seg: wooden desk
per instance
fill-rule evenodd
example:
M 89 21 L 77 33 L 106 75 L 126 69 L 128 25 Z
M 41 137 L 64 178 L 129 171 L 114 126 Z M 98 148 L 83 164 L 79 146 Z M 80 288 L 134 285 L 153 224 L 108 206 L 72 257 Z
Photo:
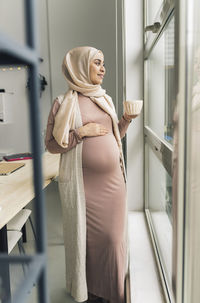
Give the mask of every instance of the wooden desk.
M 14 172 L 8 176 L 0 176 L 0 229 L 2 229 L 14 216 L 34 198 L 34 193 L 32 175 L 32 160 L 16 161 L 19 162 L 24 162 L 25 166 Z M 51 154 L 48 152 L 43 153 L 43 173 L 44 179 L 43 188 L 45 188 L 58 174 L 60 154 Z
M 0 252 L 8 253 L 7 233 L 7 229 L 6 224 L 23 208 L 35 197 L 33 185 L 33 172 L 32 168 L 33 160 L 16 161 L 19 162 L 24 162 L 25 166 L 14 172 L 8 176 L 0 176 Z M 60 154 L 51 154 L 48 152 L 44 152 L 42 161 L 43 167 L 43 178 L 44 176 L 43 189 L 58 175 Z M 6 265 L 0 273 L 2 277 L 2 284 L 7 296 L 10 297 L 11 290 L 10 289 L 10 280 L 9 265 Z M 2 303 L 7 301 L 2 300 Z

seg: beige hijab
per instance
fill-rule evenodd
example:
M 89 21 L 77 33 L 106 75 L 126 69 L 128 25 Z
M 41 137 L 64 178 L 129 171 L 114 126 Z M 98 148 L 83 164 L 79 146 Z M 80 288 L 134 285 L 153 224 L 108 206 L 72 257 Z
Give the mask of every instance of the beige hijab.
M 68 52 L 64 58 L 62 66 L 62 70 L 67 81 L 69 86 L 69 89 L 65 95 L 61 104 L 58 112 L 55 118 L 55 123 L 53 131 L 53 135 L 56 140 L 60 146 L 66 148 L 68 145 L 69 130 L 74 128 L 76 116 L 76 104 L 78 104 L 78 92 L 79 92 L 88 97 L 99 106 L 107 113 L 109 114 L 112 119 L 113 127 L 115 136 L 121 153 L 122 153 L 122 149 L 120 136 L 118 126 L 118 120 L 114 105 L 111 97 L 107 95 L 105 90 L 99 85 L 95 85 L 91 82 L 89 73 L 90 67 L 90 63 L 96 54 L 101 51 L 91 47 L 80 47 L 72 49 Z

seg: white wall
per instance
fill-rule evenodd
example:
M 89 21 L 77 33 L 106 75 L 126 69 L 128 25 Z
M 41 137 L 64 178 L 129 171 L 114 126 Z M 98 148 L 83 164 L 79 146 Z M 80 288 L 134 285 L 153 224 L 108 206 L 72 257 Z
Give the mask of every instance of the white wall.
M 25 67 L 21 65 L 21 70 L 17 70 L 17 65 L 13 70 L 9 70 L 9 66 L 5 66 L 6 71 L 3 71 L 1 66 L 0 73 L 0 88 L 4 88 L 6 91 L 14 93 L 11 95 L 6 95 L 5 98 L 12 103 L 12 121 L 8 124 L 4 124 L 0 123 L 0 153 L 13 153 L 30 151 L 29 120 L 29 113 L 27 93 L 27 71 Z M 43 58 L 44 62 L 40 64 L 39 72 L 46 77 L 48 84 L 40 99 L 40 114 L 42 122 L 41 125 L 41 134 L 46 126 L 46 121 L 49 111 L 51 103 L 50 91 L 49 68 L 48 42 L 46 12 L 46 0 L 38 1 L 38 14 L 39 36 L 39 57 Z M 14 1 L 10 0 L 0 0 L 0 30 L 7 35 L 16 41 L 21 44 L 25 44 L 24 18 L 23 1 L 19 0 Z
M 0 88 L 4 88 L 7 92 L 11 92 L 13 94 L 5 94 L 5 103 L 9 104 L 8 113 L 10 116 L 9 112 L 12 111 L 11 115 L 11 119 L 9 119 L 8 123 L 4 123 L 0 122 L 0 153 L 4 154 L 19 152 L 23 152 L 30 151 L 29 136 L 29 125 L 28 112 L 27 91 L 26 87 L 27 77 L 27 72 L 25 68 L 19 71 L 15 68 L 12 72 L 8 69 L 5 71 L 0 70 Z
M 126 38 L 126 99 L 129 100 L 143 99 L 143 1 L 139 0 L 131 1 L 133 0 L 125 0 L 125 16 Z M 128 130 L 127 137 L 127 166 L 128 182 L 127 186 L 128 192 L 128 200 L 129 210 L 143 210 L 143 135 L 143 114 L 142 114 L 134 120 L 133 120 Z
M 43 58 L 44 62 L 40 63 L 40 73 L 46 77 L 48 85 L 42 95 L 40 102 L 41 116 L 42 120 L 41 127 L 41 133 L 44 133 L 51 104 L 56 96 L 67 90 L 67 84 L 62 74 L 61 66 L 64 55 L 71 48 L 82 45 L 90 45 L 103 50 L 105 57 L 105 62 L 107 71 L 103 86 L 112 97 L 120 113 L 122 112 L 122 98 L 120 98 L 121 103 L 117 106 L 116 102 L 120 93 L 122 94 L 122 85 L 117 88 L 118 80 L 118 70 L 122 70 L 121 40 L 120 23 L 117 31 L 116 27 L 117 21 L 121 22 L 120 18 L 121 9 L 118 10 L 118 17 L 116 17 L 117 5 L 121 0 L 82 0 L 40 0 L 38 3 L 39 46 L 39 56 Z M 0 151 L 17 152 L 29 151 L 29 124 L 26 83 L 27 81 L 26 71 L 24 68 L 20 71 L 0 71 L 0 88 L 5 88 L 9 91 L 14 92 L 13 99 L 13 111 L 14 119 L 12 124 L 8 125 L 4 125 L 0 124 Z M 13 0 L 2 0 L 0 3 L 0 30 L 8 34 L 14 39 L 23 44 L 25 43 L 23 7 L 23 1 L 18 0 L 13 4 Z M 6 133 L 6 140 L 1 140 Z
M 116 96 L 116 18 L 115 14 L 116 8 L 116 0 L 91 0 L 86 0 L 82 1 L 78 0 L 62 0 L 56 1 L 48 0 L 48 8 L 50 24 L 50 49 L 51 59 L 52 81 L 53 98 L 60 94 L 64 93 L 67 89 L 67 83 L 62 74 L 61 67 L 64 56 L 69 49 L 79 46 L 92 46 L 102 50 L 105 57 L 105 63 L 107 72 L 102 86 L 106 89 L 107 93 L 111 95 L 115 103 Z
M 11 111 L 12 109 L 12 119 L 7 123 L 0 123 L 0 152 L 18 152 L 20 147 L 20 146 L 29 152 L 29 145 L 28 132 L 27 105 L 26 86 L 27 76 L 26 69 L 23 67 L 20 71 L 15 68 L 13 70 L 9 70 L 9 66 L 5 66 L 5 71 L 3 71 L 3 67 L 1 65 L 0 72 L 0 88 L 4 88 L 7 92 L 11 92 L 14 94 L 5 94 L 5 102 L 11 104 L 8 110 Z M 21 0 L 17 0 L 15 8 L 13 9 L 13 0 L 2 0 L 0 3 L 0 30 L 14 40 L 23 45 L 25 40 L 24 30 L 23 13 L 23 4 Z M 22 142 L 21 138 L 23 138 L 23 142 Z M 10 113 L 7 114 L 10 116 Z

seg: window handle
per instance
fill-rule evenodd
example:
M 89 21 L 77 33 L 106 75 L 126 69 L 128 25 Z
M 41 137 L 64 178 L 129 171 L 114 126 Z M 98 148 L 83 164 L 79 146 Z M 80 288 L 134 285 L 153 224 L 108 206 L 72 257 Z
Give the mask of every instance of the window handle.
M 145 28 L 145 32 L 150 31 L 154 32 L 152 33 L 157 33 L 159 30 L 161 26 L 160 22 L 156 22 L 152 25 L 146 26 Z

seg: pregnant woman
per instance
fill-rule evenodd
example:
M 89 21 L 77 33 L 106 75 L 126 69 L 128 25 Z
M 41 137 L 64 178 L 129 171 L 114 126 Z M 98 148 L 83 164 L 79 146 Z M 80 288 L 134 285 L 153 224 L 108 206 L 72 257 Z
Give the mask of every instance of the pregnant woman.
M 128 264 L 127 210 L 126 197 L 126 179 L 121 141 L 124 136 L 132 118 L 137 116 L 124 113 L 120 121 L 118 120 L 112 100 L 101 86 L 105 74 L 104 57 L 101 51 L 91 47 L 78 47 L 69 51 L 64 58 L 62 68 L 65 77 L 69 86 L 67 93 L 56 98 L 52 106 L 48 120 L 45 144 L 50 153 L 61 153 L 59 173 L 59 190 L 62 204 L 65 250 L 66 274 L 66 289 L 76 301 L 120 303 L 124 303 L 124 287 Z

